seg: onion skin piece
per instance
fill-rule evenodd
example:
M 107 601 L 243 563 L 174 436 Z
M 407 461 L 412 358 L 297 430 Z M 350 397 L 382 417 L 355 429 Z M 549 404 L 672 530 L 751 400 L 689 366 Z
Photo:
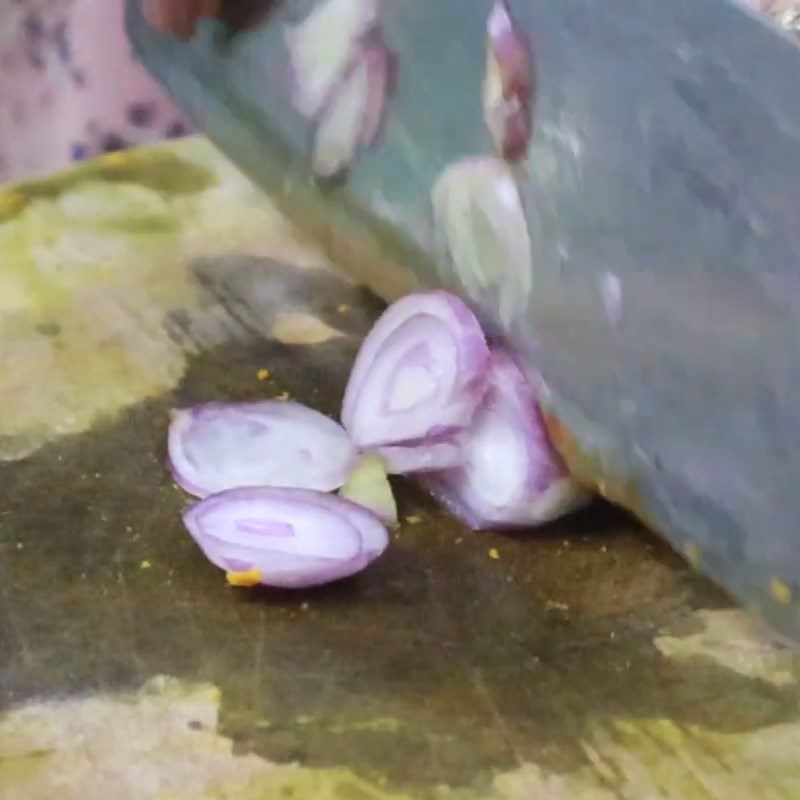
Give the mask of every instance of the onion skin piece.
M 363 451 L 391 447 L 416 445 L 451 438 L 470 424 L 487 388 L 486 370 L 490 357 L 484 334 L 475 316 L 460 299 L 446 292 L 435 291 L 406 296 L 388 308 L 364 340 L 349 379 L 342 406 L 342 422 L 357 447 Z
M 339 491 L 338 495 L 372 511 L 386 524 L 390 527 L 397 527 L 398 523 L 397 507 L 392 488 L 387 476 L 387 471 L 382 458 L 378 455 L 373 453 L 367 453 L 359 462 L 344 485 Z
M 487 26 L 487 57 L 483 91 L 484 118 L 495 144 L 497 154 L 508 160 L 518 160 L 526 155 L 532 124 L 532 108 L 535 85 L 532 57 L 527 43 L 513 21 L 506 3 L 501 0 L 496 0 L 489 15 Z
M 357 454 L 346 433 L 339 424 L 319 412 L 291 401 L 267 401 L 247 403 L 212 403 L 173 413 L 168 436 L 169 465 L 175 481 L 187 492 L 201 498 L 229 489 L 265 485 L 333 491 L 343 484 L 356 462 Z
M 365 59 L 357 57 L 350 66 L 345 76 L 337 86 L 335 91 L 323 112 L 315 136 L 312 163 L 313 172 L 319 178 L 327 179 L 337 177 L 349 169 L 355 158 L 362 139 L 363 127 L 367 112 L 366 108 L 370 91 L 368 65 Z
M 385 551 L 389 541 L 388 532 L 376 515 L 339 496 L 310 490 L 257 487 L 230 490 L 207 498 L 186 511 L 182 519 L 188 531 L 210 561 L 225 572 L 229 584 L 252 585 L 256 581 L 266 586 L 294 589 L 318 586 L 351 576 L 364 569 Z
M 547 523 L 587 503 L 591 496 L 569 474 L 564 464 L 549 442 L 535 391 L 509 356 L 500 350 L 493 352 L 489 390 L 470 430 L 464 434 L 465 465 L 461 468 L 442 472 L 429 478 L 426 485 L 435 497 L 474 530 L 526 528 Z

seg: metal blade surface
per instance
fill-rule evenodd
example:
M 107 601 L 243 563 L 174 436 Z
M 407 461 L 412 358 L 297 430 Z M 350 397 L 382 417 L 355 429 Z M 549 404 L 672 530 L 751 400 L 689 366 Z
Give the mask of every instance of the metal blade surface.
M 767 24 L 724 0 L 511 0 L 508 6 L 534 48 L 537 77 L 535 126 L 526 161 L 515 168 L 532 244 L 532 271 L 521 284 L 512 264 L 496 263 L 487 289 L 480 293 L 437 248 L 430 203 L 430 189 L 444 168 L 461 158 L 493 152 L 480 107 L 489 2 L 398 0 L 384 3 L 384 35 L 398 57 L 397 89 L 380 146 L 363 155 L 345 183 L 319 186 L 310 175 L 312 127 L 292 106 L 283 26 L 303 18 L 315 4 L 306 0 L 273 4 L 257 29 L 239 34 L 209 23 L 187 44 L 150 31 L 131 0 L 128 31 L 142 59 L 218 146 L 356 275 L 389 299 L 414 287 L 443 285 L 471 299 L 488 327 L 501 330 L 548 389 L 545 403 L 554 439 L 575 473 L 633 511 L 703 570 L 790 639 L 800 642 L 800 89 L 800 46 Z M 510 315 L 501 308 L 503 292 L 517 295 Z M 613 287 L 618 311 L 609 314 L 608 287 Z

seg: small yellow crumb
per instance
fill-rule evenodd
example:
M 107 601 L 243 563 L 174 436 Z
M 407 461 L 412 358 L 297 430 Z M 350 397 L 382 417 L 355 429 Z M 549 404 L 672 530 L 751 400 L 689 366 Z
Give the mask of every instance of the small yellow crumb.
M 259 381 L 264 381 L 270 378 L 270 373 L 268 369 L 262 368 L 257 371 L 256 376 Z
M 417 515 L 410 515 L 405 518 L 405 521 L 409 524 L 417 524 L 421 521 L 421 517 Z
M 262 575 L 260 570 L 256 569 L 252 569 L 247 571 L 233 572 L 226 572 L 226 580 L 228 584 L 233 587 L 243 587 L 248 588 L 258 585 L 261 581 Z
M 775 601 L 783 605 L 788 605 L 792 600 L 792 593 L 790 587 L 778 578 L 776 577 L 771 579 L 770 586 L 770 593 Z
M 347 313 L 351 310 L 350 306 L 346 304 L 342 304 L 338 306 L 337 311 L 342 314 Z
M 149 569 L 152 567 L 152 563 L 148 560 L 144 560 L 140 562 L 140 569 L 145 570 Z
M 290 396 L 288 392 L 285 391 L 273 398 L 275 400 L 281 401 L 285 401 L 289 399 Z
M 493 560 L 498 560 L 500 559 L 500 555 L 499 551 L 495 548 L 491 548 L 488 552 L 488 557 Z

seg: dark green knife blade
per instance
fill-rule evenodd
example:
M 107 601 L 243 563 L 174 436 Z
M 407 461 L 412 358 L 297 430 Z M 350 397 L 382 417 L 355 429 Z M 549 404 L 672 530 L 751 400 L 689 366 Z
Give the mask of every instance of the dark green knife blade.
M 187 44 L 150 31 L 131 0 L 128 17 L 130 35 L 141 58 L 212 140 L 358 276 L 389 298 L 418 286 L 444 285 L 471 298 L 486 324 L 502 329 L 533 372 L 541 373 L 548 389 L 546 406 L 554 438 L 575 472 L 645 520 L 704 571 L 794 642 L 800 641 L 800 49 L 794 41 L 724 0 L 510 0 L 511 11 L 534 48 L 538 83 L 534 132 L 526 161 L 516 168 L 532 242 L 533 269 L 510 317 L 501 317 L 498 290 L 476 295 L 451 262 L 437 256 L 430 200 L 431 187 L 444 168 L 461 158 L 493 152 L 481 107 L 488 0 L 395 0 L 384 4 L 385 38 L 398 56 L 397 89 L 380 146 L 362 156 L 345 183 L 319 186 L 309 174 L 312 128 L 291 105 L 283 25 L 302 18 L 314 4 L 305 0 L 276 4 L 257 29 L 243 34 L 209 23 Z M 497 290 L 517 279 L 507 264 L 496 263 L 490 284 Z M 610 280 L 618 293 L 619 319 L 611 319 L 603 295 Z

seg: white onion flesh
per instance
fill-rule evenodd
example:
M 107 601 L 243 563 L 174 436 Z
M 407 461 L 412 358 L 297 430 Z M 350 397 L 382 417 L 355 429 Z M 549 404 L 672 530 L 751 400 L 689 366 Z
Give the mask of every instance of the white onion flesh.
M 531 131 L 531 110 L 534 80 L 532 59 L 525 41 L 511 18 L 507 5 L 503 0 L 496 0 L 490 13 L 487 24 L 487 46 L 486 69 L 483 87 L 484 118 L 493 139 L 498 155 L 506 159 L 513 160 L 523 157 L 526 153 Z
M 473 302 L 485 302 L 490 292 L 497 297 L 500 320 L 507 327 L 512 325 L 516 318 L 526 312 L 533 287 L 533 264 L 532 247 L 526 216 L 513 171 L 500 159 L 488 157 L 464 159 L 448 167 L 437 179 L 431 194 L 437 236 L 443 257 L 450 260 L 465 291 Z

